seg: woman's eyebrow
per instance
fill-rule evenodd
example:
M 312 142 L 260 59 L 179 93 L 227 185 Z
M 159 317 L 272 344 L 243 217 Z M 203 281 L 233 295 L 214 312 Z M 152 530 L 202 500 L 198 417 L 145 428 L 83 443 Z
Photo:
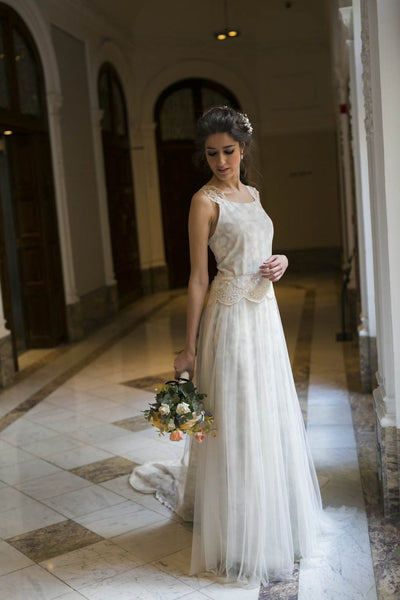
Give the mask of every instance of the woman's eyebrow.
M 234 147 L 234 144 L 232 144 L 230 145 L 224 146 L 223 149 Z M 217 148 L 208 146 L 205 148 L 209 149 L 214 150 Z

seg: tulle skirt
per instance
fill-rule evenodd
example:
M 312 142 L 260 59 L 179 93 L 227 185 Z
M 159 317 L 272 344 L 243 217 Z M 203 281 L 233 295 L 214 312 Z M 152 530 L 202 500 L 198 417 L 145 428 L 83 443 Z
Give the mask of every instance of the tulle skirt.
M 197 366 L 197 388 L 208 395 L 204 402 L 215 418 L 216 437 L 207 436 L 202 445 L 187 439 L 182 460 L 146 463 L 134 469 L 129 481 L 135 489 L 147 493 L 156 492 L 157 498 L 186 520 L 193 520 L 193 536 L 191 574 L 212 573 L 226 581 L 253 585 L 291 578 L 295 559 L 311 557 L 316 553 L 317 540 L 323 520 L 320 493 L 294 383 L 278 307 L 274 295 L 258 303 L 243 299 L 230 306 L 219 303 L 211 294 L 201 321 Z
M 291 578 L 295 558 L 311 556 L 315 552 L 322 508 L 318 483 L 309 448 L 302 416 L 295 388 L 284 335 L 276 300 L 274 296 L 257 303 L 243 299 L 230 306 L 219 303 L 211 298 L 203 314 L 200 332 L 197 368 L 197 386 L 199 391 L 207 393 L 206 406 L 214 414 L 217 437 L 208 436 L 202 445 L 192 444 L 192 457 L 185 477 L 191 481 L 195 477 L 194 522 L 191 573 L 211 572 L 228 580 L 244 583 L 261 583 Z M 182 497 L 179 503 L 184 505 L 186 500 Z

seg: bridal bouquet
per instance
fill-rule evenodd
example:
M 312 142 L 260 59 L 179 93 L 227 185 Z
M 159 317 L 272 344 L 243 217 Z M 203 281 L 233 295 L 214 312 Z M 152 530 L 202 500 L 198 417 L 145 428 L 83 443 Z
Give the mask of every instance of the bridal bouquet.
M 150 422 L 159 429 L 159 435 L 163 436 L 165 433 L 169 433 L 169 439 L 173 441 L 179 441 L 183 439 L 184 433 L 194 436 L 197 442 L 202 443 L 206 434 L 211 432 L 215 436 L 215 432 L 212 427 L 213 421 L 213 417 L 204 407 L 202 401 L 206 394 L 198 393 L 195 386 L 190 380 L 183 378 L 177 380 L 169 381 L 162 385 L 160 389 L 156 389 L 155 402 L 149 404 L 149 409 L 144 411 L 145 419 Z

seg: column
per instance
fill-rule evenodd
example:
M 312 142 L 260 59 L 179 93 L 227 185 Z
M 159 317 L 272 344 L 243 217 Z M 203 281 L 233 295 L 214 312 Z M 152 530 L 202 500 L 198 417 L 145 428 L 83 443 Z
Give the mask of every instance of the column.
M 80 339 L 83 335 L 80 300 L 76 288 L 69 220 L 67 195 L 65 182 L 62 137 L 60 123 L 61 119 L 62 97 L 59 93 L 47 93 L 47 99 L 53 168 L 58 225 L 64 288 L 68 337 L 71 342 Z
M 397 59 L 400 54 L 399 24 L 400 20 L 400 3 L 396 0 L 361 0 L 363 80 L 369 178 L 374 265 L 378 368 L 377 376 L 378 386 L 373 392 L 377 419 L 378 453 L 380 460 L 380 474 L 384 503 L 385 514 L 392 515 L 400 512 L 399 480 L 400 381 L 400 237 L 398 231 L 400 220 L 400 111 L 400 72 Z

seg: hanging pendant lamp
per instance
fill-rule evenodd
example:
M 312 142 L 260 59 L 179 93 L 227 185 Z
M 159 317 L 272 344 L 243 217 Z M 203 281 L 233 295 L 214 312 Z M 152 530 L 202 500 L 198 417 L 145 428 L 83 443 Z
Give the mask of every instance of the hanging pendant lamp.
M 237 37 L 241 34 L 239 30 L 228 25 L 229 21 L 228 14 L 228 0 L 223 0 L 224 14 L 224 28 L 220 30 L 215 32 L 214 35 L 217 39 L 217 40 L 222 41 L 228 39 L 232 39 Z

